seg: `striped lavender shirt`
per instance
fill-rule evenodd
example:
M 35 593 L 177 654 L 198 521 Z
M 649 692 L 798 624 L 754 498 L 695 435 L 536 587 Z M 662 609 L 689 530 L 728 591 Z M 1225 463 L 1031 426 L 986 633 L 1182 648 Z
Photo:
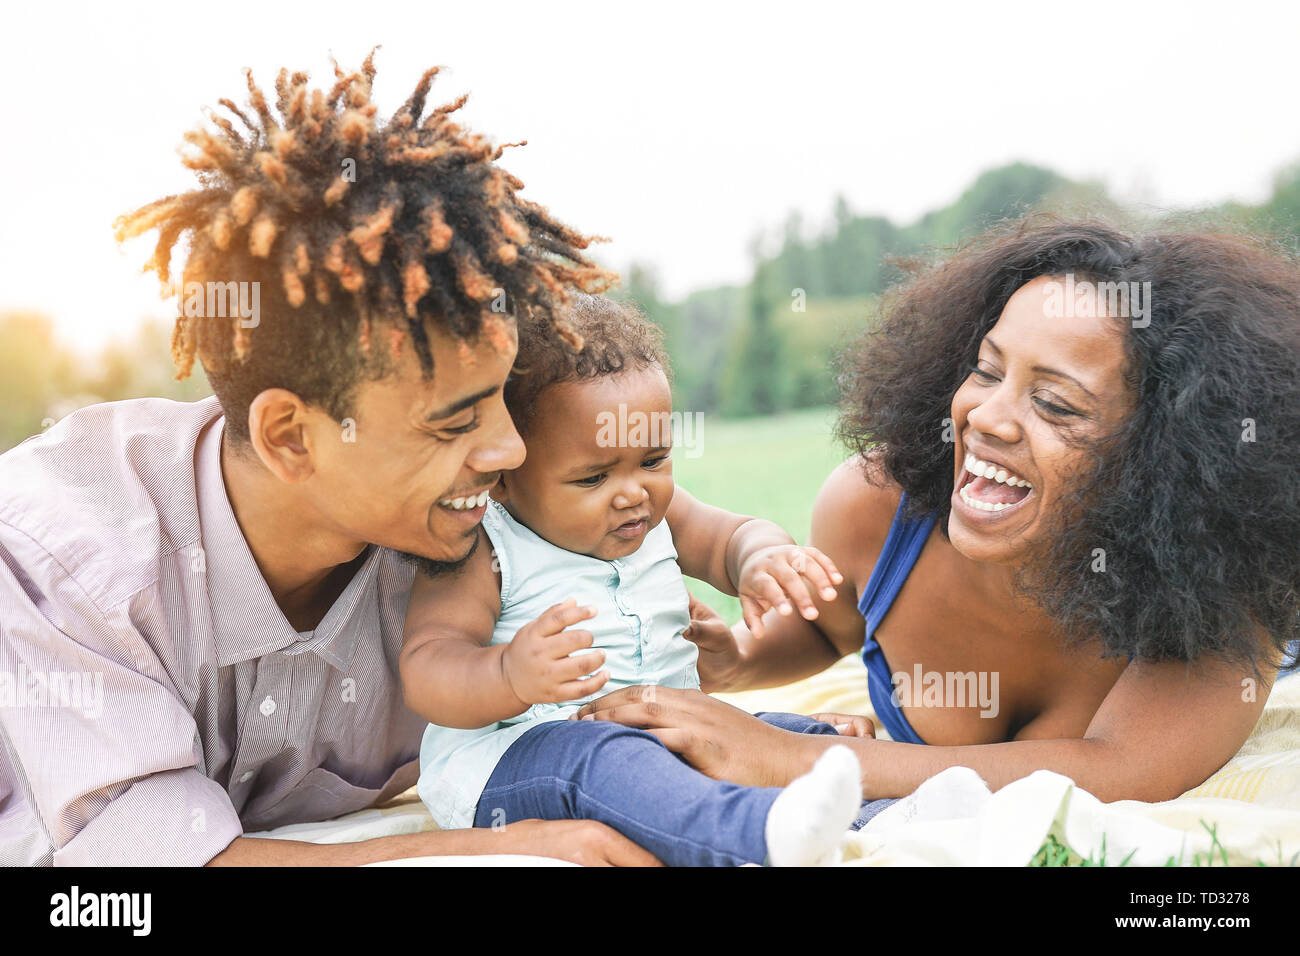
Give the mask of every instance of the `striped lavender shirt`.
M 313 633 L 297 634 L 276 605 L 233 515 L 219 466 L 224 419 L 214 397 L 193 404 L 147 399 L 87 407 L 0 457 L 0 864 L 113 865 L 204 864 L 244 831 L 324 819 L 383 801 L 415 784 L 423 722 L 404 708 L 397 660 L 413 570 L 393 553 L 371 546 L 359 571 Z

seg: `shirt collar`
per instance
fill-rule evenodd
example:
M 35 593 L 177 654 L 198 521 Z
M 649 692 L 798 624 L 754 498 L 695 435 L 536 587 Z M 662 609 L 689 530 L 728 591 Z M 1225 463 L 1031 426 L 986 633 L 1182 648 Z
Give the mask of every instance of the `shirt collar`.
M 360 634 L 379 634 L 380 623 L 376 589 L 380 549 L 371 545 L 362 564 L 310 637 L 304 639 L 295 631 L 275 601 L 235 517 L 226 492 L 219 459 L 225 419 L 221 416 L 202 433 L 196 455 L 196 485 L 201 537 L 218 667 L 226 666 L 279 651 L 292 655 L 311 650 L 338 670 L 347 670 L 355 653 Z

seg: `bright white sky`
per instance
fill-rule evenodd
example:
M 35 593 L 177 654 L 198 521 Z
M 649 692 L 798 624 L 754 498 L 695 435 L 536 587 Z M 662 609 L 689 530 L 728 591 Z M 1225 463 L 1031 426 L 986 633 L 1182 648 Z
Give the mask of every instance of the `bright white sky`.
M 378 42 L 376 100 L 387 113 L 402 103 L 425 65 L 445 64 L 430 104 L 471 91 L 465 121 L 498 142 L 528 139 L 501 162 L 528 184 L 525 194 L 584 231 L 613 236 L 600 257 L 619 269 L 634 260 L 654 265 L 668 294 L 748 277 L 750 239 L 797 209 L 813 228 L 825 222 L 838 192 L 859 212 L 884 214 L 902 223 L 953 199 L 982 169 L 1018 159 L 1047 165 L 1071 177 L 1102 179 L 1119 197 L 1167 207 L 1264 198 L 1278 169 L 1300 159 L 1296 72 L 1300 6 L 1290 2 L 989 2 L 825 3 L 806 0 L 773 4 L 480 2 L 473 0 L 145 3 L 21 3 L 6 8 L 0 55 L 9 78 L 0 108 L 0 309 L 35 308 L 53 316 L 67 344 L 88 350 L 127 333 L 142 315 L 175 313 L 138 271 L 153 243 L 146 236 L 119 252 L 110 234 L 114 216 L 193 182 L 175 154 L 182 135 L 223 95 L 244 102 L 242 68 L 248 65 L 268 89 L 281 65 L 330 81 L 329 52 L 353 69 Z

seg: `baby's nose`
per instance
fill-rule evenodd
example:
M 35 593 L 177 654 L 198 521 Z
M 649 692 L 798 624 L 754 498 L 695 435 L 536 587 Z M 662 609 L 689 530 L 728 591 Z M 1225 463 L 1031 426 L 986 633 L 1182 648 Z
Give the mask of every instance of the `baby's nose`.
M 629 508 L 648 500 L 649 496 L 649 492 L 647 488 L 641 487 L 637 489 L 629 489 L 621 491 L 617 494 L 614 500 L 615 507 L 620 508 Z

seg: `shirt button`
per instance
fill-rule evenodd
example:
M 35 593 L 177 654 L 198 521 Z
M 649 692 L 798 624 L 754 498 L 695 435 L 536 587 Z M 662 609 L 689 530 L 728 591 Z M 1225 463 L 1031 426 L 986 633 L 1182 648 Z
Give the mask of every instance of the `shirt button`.
M 238 783 L 244 783 L 248 781 L 253 775 L 252 771 L 245 771 L 238 779 Z
M 275 701 L 268 695 L 261 703 L 259 708 L 261 713 L 265 716 L 271 716 L 276 709 L 277 705 Z

